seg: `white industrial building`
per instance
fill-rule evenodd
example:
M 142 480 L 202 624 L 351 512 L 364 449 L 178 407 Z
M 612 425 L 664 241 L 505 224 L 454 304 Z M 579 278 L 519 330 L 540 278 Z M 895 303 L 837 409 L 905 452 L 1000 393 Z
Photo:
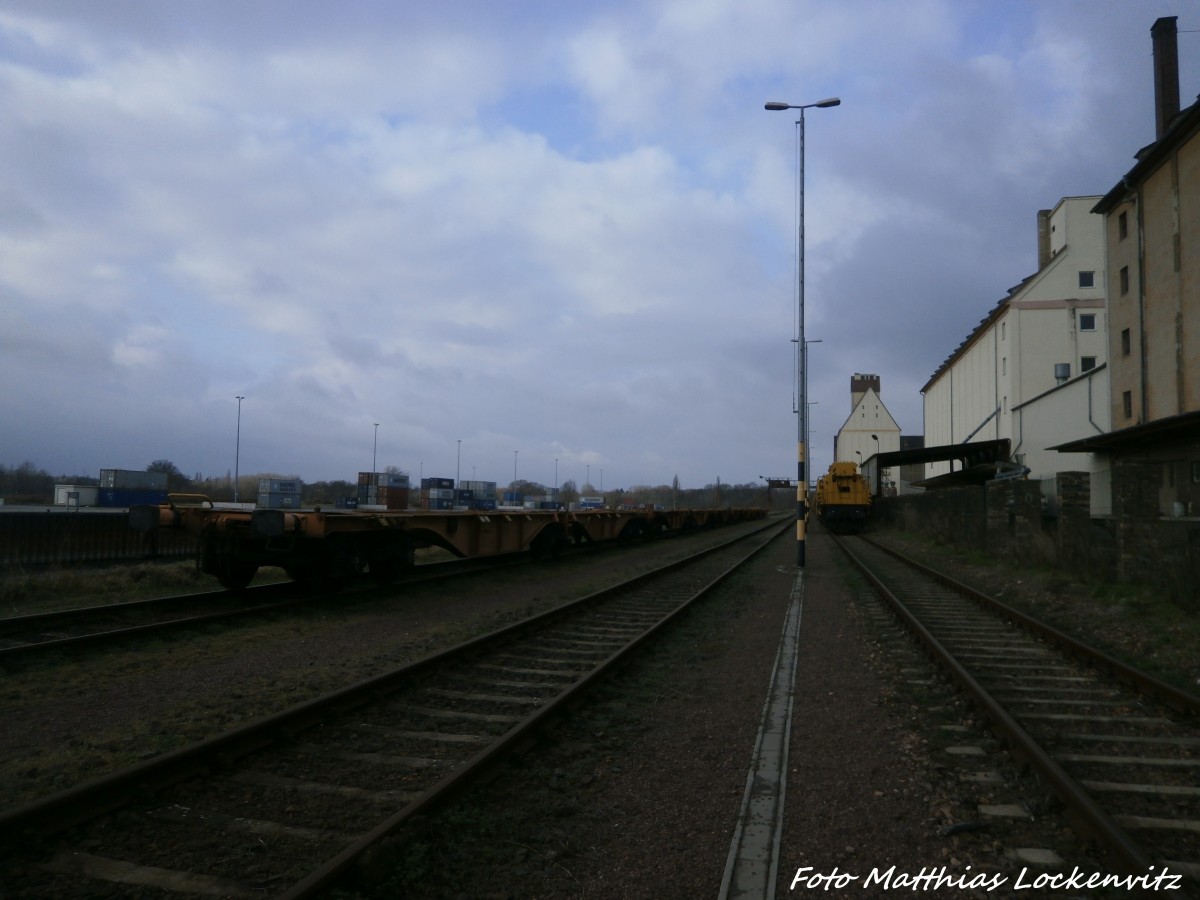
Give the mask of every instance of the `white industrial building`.
M 922 387 L 926 447 L 1002 439 L 1010 440 L 1013 460 L 1029 469 L 1031 478 L 1051 478 L 1058 471 L 1095 471 L 1101 466 L 1091 454 L 1062 455 L 1046 448 L 1109 430 L 1105 290 L 1105 238 L 1103 217 L 1092 212 L 1100 197 L 1064 197 L 1053 209 L 1038 212 L 1038 270 L 999 302 Z M 949 461 L 927 465 L 926 477 L 946 474 L 952 469 Z

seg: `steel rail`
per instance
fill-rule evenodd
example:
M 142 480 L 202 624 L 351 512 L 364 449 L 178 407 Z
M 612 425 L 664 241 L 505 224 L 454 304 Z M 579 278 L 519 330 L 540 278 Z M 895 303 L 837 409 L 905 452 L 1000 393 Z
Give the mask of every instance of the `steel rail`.
M 334 596 L 308 593 L 292 599 L 249 606 L 234 606 L 205 613 L 45 640 L 29 641 L 0 648 L 0 665 L 43 653 L 73 649 L 226 620 L 257 615 L 320 603 Z M 239 592 L 219 590 L 54 611 L 0 619 L 0 637 L 11 640 L 23 631 L 55 625 L 70 627 L 82 620 L 139 613 L 194 602 L 218 602 L 260 594 L 267 596 L 304 590 L 298 582 L 280 582 L 248 588 Z M 350 596 L 393 591 L 407 587 L 495 570 L 498 563 L 454 560 L 415 567 L 414 573 L 387 587 L 369 586 L 353 588 Z M 418 572 L 421 568 L 440 571 Z
M 1115 678 L 1178 712 L 1193 716 L 1200 716 L 1200 696 L 1185 691 L 1138 669 L 1090 645 L 999 600 L 981 592 L 925 565 L 890 547 L 859 534 L 859 539 L 884 552 L 958 593 L 963 594 L 984 607 L 1005 617 L 1030 633 L 1060 646 L 1077 658 L 1099 669 L 1106 671 Z
M 370 678 L 213 737 L 10 810 L 0 812 L 0 834 L 10 846 L 36 842 L 195 775 L 202 774 L 330 719 L 335 713 L 361 707 L 377 701 L 410 684 L 414 676 L 426 673 L 444 662 L 480 651 L 487 645 L 508 638 L 595 605 L 599 601 L 685 567 L 759 533 L 777 528 L 771 539 L 785 532 L 788 524 L 775 521 L 684 558 L 447 649 L 433 653 L 384 674 Z M 427 810 L 465 783 L 467 776 L 454 774 L 370 833 L 387 834 L 421 810 Z M 356 852 L 339 854 L 331 870 L 318 879 L 322 885 L 352 862 L 369 844 L 358 842 Z M 501 747 L 489 755 L 479 754 L 476 770 L 495 755 L 511 748 L 522 736 L 514 732 L 503 736 Z M 614 659 L 604 662 L 604 669 L 610 669 L 620 655 L 614 653 Z M 641 643 L 663 626 L 657 626 L 636 642 Z M 543 721 L 546 714 L 539 712 L 532 717 L 535 722 Z
M 566 688 L 546 704 L 514 726 L 496 741 L 467 761 L 452 773 L 358 840 L 348 846 L 334 858 L 280 895 L 280 900 L 303 900 L 317 895 L 334 884 L 368 849 L 394 834 L 419 815 L 427 815 L 450 800 L 453 795 L 468 785 L 488 766 L 505 755 L 609 673 L 617 665 L 672 624 L 696 602 L 710 593 L 730 576 L 790 529 L 790 519 L 765 541 L 723 571 L 714 579 L 639 636 L 610 655 L 584 676 Z M 622 585 L 599 592 L 603 596 L 648 580 L 640 576 Z M 666 568 L 672 571 L 692 561 L 694 557 Z M 598 595 L 589 595 L 588 602 L 598 599 Z
M 836 543 L 902 623 L 963 689 L 992 724 L 993 729 L 1012 754 L 1025 762 L 1046 779 L 1051 789 L 1065 804 L 1068 816 L 1080 830 L 1100 842 L 1110 850 L 1118 863 L 1132 873 L 1143 873 L 1155 863 L 1128 834 L 1095 801 L 1080 784 L 1065 771 L 980 683 L 976 680 L 956 658 L 908 609 L 905 605 L 853 552 L 842 539 L 835 538 Z

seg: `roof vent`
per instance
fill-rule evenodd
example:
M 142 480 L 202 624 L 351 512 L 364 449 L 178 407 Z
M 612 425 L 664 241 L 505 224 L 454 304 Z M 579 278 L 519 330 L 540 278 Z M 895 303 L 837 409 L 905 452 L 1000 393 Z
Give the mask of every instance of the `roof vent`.
M 1056 363 L 1054 366 L 1054 376 L 1057 384 L 1061 384 L 1067 381 L 1071 376 L 1071 367 L 1069 363 Z

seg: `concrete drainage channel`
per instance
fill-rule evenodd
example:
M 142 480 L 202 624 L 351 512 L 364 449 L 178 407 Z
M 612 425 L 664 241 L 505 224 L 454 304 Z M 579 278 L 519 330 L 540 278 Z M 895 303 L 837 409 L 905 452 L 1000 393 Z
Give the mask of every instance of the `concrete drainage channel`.
M 804 587 L 804 570 L 798 568 L 792 590 L 786 619 L 774 667 L 741 807 L 719 895 L 720 900 L 775 897 L 791 734 L 792 712 Z

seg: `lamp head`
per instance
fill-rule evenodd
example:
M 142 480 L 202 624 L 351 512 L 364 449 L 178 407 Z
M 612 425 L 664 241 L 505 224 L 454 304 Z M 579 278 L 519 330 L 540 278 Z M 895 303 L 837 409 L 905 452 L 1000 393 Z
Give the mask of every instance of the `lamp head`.
M 766 102 L 764 108 L 767 110 L 774 110 L 772 111 L 785 110 L 791 107 L 787 104 L 782 102 Z

